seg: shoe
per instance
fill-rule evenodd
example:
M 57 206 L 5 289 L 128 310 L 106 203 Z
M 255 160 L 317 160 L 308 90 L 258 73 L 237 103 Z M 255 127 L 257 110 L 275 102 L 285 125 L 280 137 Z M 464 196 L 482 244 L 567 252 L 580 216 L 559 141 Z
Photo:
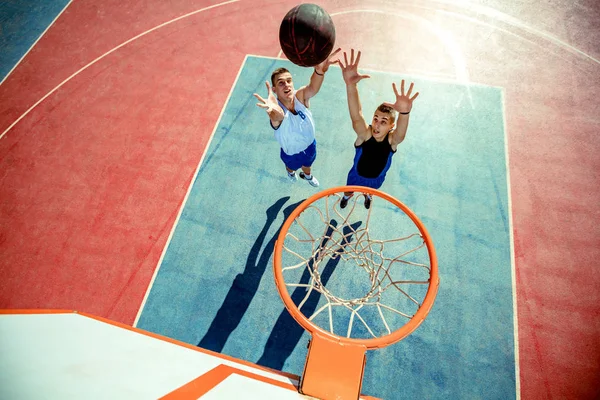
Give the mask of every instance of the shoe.
M 287 177 L 290 182 L 295 182 L 297 181 L 297 177 L 295 172 L 294 171 L 291 175 L 290 173 L 286 171 L 286 173 Z
M 369 209 L 371 205 L 371 200 L 372 200 L 370 196 L 365 196 L 365 200 L 364 205 L 366 209 Z
M 310 179 L 307 179 L 305 174 L 303 173 L 305 172 L 300 172 L 299 174 L 300 178 L 301 178 L 307 181 L 310 185 L 314 187 L 318 187 L 319 185 L 319 183 L 317 179 L 312 174 Z
M 343 196 L 340 202 L 340 208 L 343 209 L 347 206 L 349 198 L 347 198 L 344 196 Z

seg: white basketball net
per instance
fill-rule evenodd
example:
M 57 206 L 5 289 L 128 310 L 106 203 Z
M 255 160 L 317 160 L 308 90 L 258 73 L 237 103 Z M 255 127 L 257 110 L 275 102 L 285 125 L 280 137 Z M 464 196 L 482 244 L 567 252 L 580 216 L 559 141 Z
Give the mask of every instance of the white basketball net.
M 334 328 L 334 309 L 341 309 L 348 315 L 345 335 L 351 337 L 353 327 L 358 320 L 371 338 L 389 334 L 411 319 L 420 306 L 428 286 L 431 269 L 428 256 L 423 260 L 417 260 L 416 254 L 426 252 L 426 243 L 416 225 L 411 220 L 413 232 L 399 237 L 380 239 L 375 238 L 372 231 L 374 209 L 377 204 L 387 203 L 382 209 L 385 217 L 400 213 L 408 219 L 406 215 L 394 205 L 381 198 L 374 198 L 372 207 L 367 211 L 357 199 L 363 197 L 355 195 L 344 210 L 339 209 L 340 194 L 332 194 L 310 205 L 298 216 L 286 234 L 283 247 L 286 263 L 281 263 L 284 278 L 292 271 L 309 271 L 308 282 L 293 283 L 285 282 L 288 291 L 302 288 L 306 291 L 300 299 L 297 295 L 295 303 L 299 310 L 312 322 L 318 317 L 323 323 L 323 316 L 329 321 L 328 326 L 322 328 L 339 335 Z M 345 295 L 334 294 L 323 278 L 325 265 L 332 260 L 345 263 L 344 273 L 366 275 L 368 282 L 362 286 L 361 296 L 349 298 Z M 319 304 L 307 313 L 303 308 L 310 296 L 318 293 L 321 297 Z M 312 221 L 302 221 L 307 213 L 319 216 Z M 319 219 L 322 229 L 314 228 Z M 415 285 L 422 288 L 413 293 Z M 405 277 L 416 275 L 417 279 Z M 370 319 L 363 316 L 366 311 Z M 394 320 L 394 325 L 388 322 Z

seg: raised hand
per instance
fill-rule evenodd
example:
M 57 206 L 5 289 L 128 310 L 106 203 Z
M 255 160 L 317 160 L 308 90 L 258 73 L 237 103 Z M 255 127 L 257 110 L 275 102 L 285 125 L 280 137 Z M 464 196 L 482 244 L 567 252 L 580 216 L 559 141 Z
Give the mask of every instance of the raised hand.
M 338 48 L 330 54 L 326 60 L 316 66 L 315 65 L 315 70 L 320 74 L 322 75 L 328 70 L 329 66 L 333 64 L 338 62 L 338 60 L 332 60 L 332 59 L 335 55 L 341 51 L 341 48 Z
M 395 83 L 391 83 L 396 97 L 395 103 L 384 102 L 384 104 L 395 109 L 397 112 L 405 114 L 411 112 L 413 102 L 419 94 L 417 91 L 411 98 L 411 94 L 415 83 L 411 82 L 407 93 L 405 95 L 405 82 L 403 79 L 401 82 L 401 91 L 399 94 Z
M 267 114 L 271 117 L 274 115 L 272 113 L 281 114 L 281 109 L 271 87 L 270 83 L 267 81 L 265 82 L 268 94 L 266 99 L 262 98 L 261 96 L 256 93 L 252 95 L 259 100 L 259 103 L 256 103 L 257 106 L 266 110 Z
M 361 80 L 366 78 L 370 78 L 370 75 L 360 74 L 358 72 L 358 64 L 360 60 L 361 54 L 359 50 L 355 59 L 354 55 L 354 49 L 351 49 L 350 63 L 348 60 L 347 55 L 344 51 L 344 63 L 340 60 L 337 61 L 342 70 L 343 78 L 346 84 L 356 84 Z

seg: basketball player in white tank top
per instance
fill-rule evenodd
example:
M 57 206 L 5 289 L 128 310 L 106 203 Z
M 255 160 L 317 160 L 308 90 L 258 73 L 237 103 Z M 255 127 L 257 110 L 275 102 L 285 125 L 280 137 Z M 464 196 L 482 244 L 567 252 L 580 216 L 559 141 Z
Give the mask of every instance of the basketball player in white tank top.
M 295 171 L 301 168 L 300 177 L 316 188 L 319 184 L 316 178 L 311 174 L 311 167 L 316 156 L 315 126 L 309 107 L 309 99 L 317 94 L 320 89 L 326 73 L 330 65 L 339 62 L 331 59 L 342 49 L 338 48 L 324 61 L 315 68 L 308 84 L 295 91 L 291 73 L 285 68 L 276 69 L 271 76 L 272 89 L 269 81 L 265 82 L 268 94 L 266 100 L 256 93 L 253 95 L 260 101 L 256 105 L 266 110 L 269 117 L 271 126 L 274 130 L 274 134 L 281 147 L 280 156 L 286 167 L 288 180 L 297 181 Z

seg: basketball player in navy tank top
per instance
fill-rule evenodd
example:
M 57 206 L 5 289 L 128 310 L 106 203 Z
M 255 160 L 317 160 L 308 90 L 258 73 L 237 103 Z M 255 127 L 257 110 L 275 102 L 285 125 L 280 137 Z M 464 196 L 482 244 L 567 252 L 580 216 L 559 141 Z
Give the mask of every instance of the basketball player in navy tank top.
M 356 185 L 379 189 L 383 184 L 386 174 L 390 167 L 398 145 L 403 141 L 406 135 L 413 100 L 418 96 L 418 92 L 411 96 L 414 84 L 411 83 L 407 93 L 404 90 L 404 80 L 402 80 L 400 94 L 394 82 L 392 86 L 396 97 L 395 103 L 382 103 L 375 111 L 371 124 L 368 126 L 363 115 L 357 87 L 358 82 L 371 76 L 358 73 L 358 65 L 361 54 L 359 50 L 355 59 L 354 49 L 351 49 L 350 60 L 344 51 L 344 62 L 338 61 L 346 84 L 348 105 L 353 128 L 356 134 L 354 163 L 348 174 L 347 185 Z M 345 192 L 340 204 L 340 208 L 345 208 L 349 199 L 353 196 L 353 192 Z M 371 196 L 365 195 L 365 207 L 369 209 L 371 202 Z
M 286 168 L 288 179 L 293 182 L 297 180 L 295 171 L 301 169 L 299 176 L 315 187 L 319 186 L 319 181 L 311 174 L 311 168 L 316 156 L 315 126 L 309 106 L 309 99 L 318 93 L 324 79 L 324 76 L 330 65 L 337 62 L 330 60 L 342 49 L 338 48 L 324 61 L 315 67 L 308 85 L 295 90 L 291 73 L 286 68 L 279 68 L 272 72 L 271 79 L 272 89 L 268 81 L 266 82 L 267 96 L 265 100 L 255 92 L 254 96 L 259 100 L 258 106 L 266 110 L 275 136 L 281 147 L 280 156 Z

